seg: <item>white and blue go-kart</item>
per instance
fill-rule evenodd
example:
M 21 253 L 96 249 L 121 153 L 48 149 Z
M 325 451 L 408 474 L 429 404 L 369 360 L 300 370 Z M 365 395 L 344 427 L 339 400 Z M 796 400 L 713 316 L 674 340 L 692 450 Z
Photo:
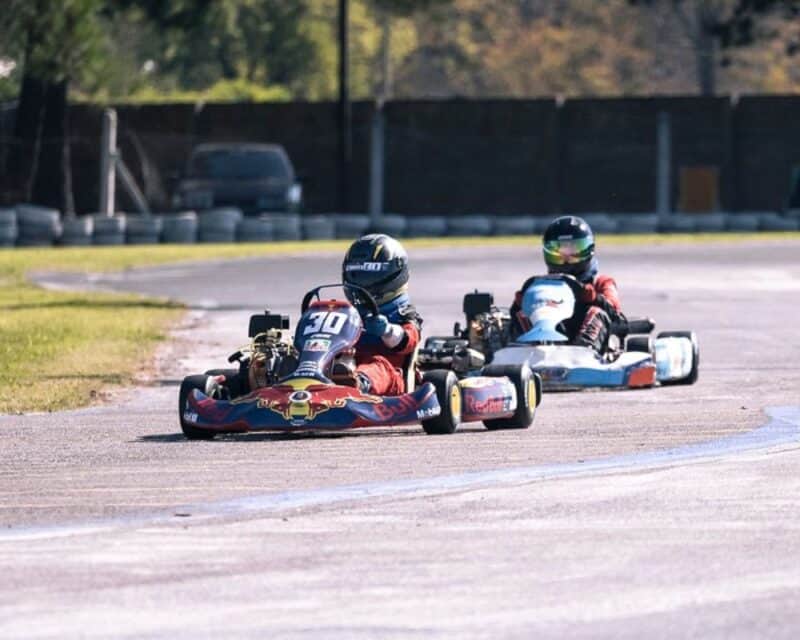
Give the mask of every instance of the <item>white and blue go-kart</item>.
M 498 366 L 526 364 L 541 377 L 544 390 L 562 390 L 594 387 L 607 388 L 636 388 L 675 384 L 693 384 L 698 379 L 699 349 L 696 335 L 690 331 L 676 331 L 662 332 L 653 337 L 654 322 L 649 319 L 620 319 L 612 324 L 607 350 L 601 354 L 590 347 L 571 344 L 560 330 L 560 324 L 574 314 L 578 284 L 570 275 L 549 275 L 532 278 L 522 296 L 522 312 L 529 321 L 530 329 L 512 340 L 507 339 L 508 313 L 491 305 L 490 294 L 468 293 L 463 304 L 468 326 L 463 330 L 456 324 L 456 336 L 451 338 L 429 338 L 422 353 L 425 359 L 442 363 L 447 362 L 467 376 L 468 369 L 484 360 Z

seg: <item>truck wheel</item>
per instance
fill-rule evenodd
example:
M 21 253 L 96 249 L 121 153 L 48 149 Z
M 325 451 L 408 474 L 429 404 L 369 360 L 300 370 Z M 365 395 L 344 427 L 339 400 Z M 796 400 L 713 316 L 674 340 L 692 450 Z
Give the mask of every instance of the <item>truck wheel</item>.
M 423 373 L 423 382 L 429 382 L 434 385 L 441 412 L 439 416 L 421 421 L 424 432 L 431 435 L 440 434 L 450 434 L 454 432 L 461 420 L 461 393 L 457 377 L 451 370 L 434 370 Z
M 483 369 L 482 375 L 490 377 L 508 377 L 515 387 L 517 398 L 517 408 L 513 416 L 509 418 L 502 418 L 482 421 L 488 430 L 514 429 L 524 429 L 529 427 L 533 422 L 536 408 L 541 401 L 542 385 L 540 376 L 532 372 L 528 365 L 489 365 Z
M 661 385 L 692 385 L 697 381 L 699 373 L 699 362 L 700 358 L 699 349 L 699 345 L 696 333 L 692 331 L 666 331 L 658 334 L 656 338 L 685 338 L 689 339 L 692 345 L 692 366 L 690 372 L 686 377 L 676 380 L 662 382 Z
M 189 394 L 192 390 L 197 389 L 204 392 L 207 378 L 209 376 L 205 375 L 194 375 L 184 378 L 179 391 L 179 419 L 182 430 L 186 438 L 190 440 L 210 440 L 214 438 L 215 432 L 197 428 L 185 422 L 184 417 L 184 413 Z

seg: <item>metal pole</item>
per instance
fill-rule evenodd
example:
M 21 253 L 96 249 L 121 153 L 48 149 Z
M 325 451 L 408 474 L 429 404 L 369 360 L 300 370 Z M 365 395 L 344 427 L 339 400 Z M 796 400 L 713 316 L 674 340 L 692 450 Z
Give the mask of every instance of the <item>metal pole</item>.
M 100 196 L 98 209 L 101 214 L 112 216 L 115 210 L 115 190 L 117 147 L 117 115 L 114 109 L 106 109 L 103 113 L 103 127 L 101 149 Z
M 338 203 L 340 212 L 345 212 L 349 211 L 350 166 L 352 154 L 351 109 L 349 91 L 348 68 L 348 46 L 349 0 L 339 0 L 339 90 L 338 111 L 339 129 L 338 152 L 339 157 L 338 168 Z
M 661 110 L 658 114 L 657 127 L 657 155 L 656 188 L 656 209 L 659 216 L 665 216 L 670 214 L 671 210 L 670 194 L 671 190 L 671 122 L 669 113 Z
M 370 215 L 373 227 L 383 214 L 384 190 L 384 146 L 385 123 L 382 104 L 378 103 L 373 114 L 371 133 L 370 178 Z

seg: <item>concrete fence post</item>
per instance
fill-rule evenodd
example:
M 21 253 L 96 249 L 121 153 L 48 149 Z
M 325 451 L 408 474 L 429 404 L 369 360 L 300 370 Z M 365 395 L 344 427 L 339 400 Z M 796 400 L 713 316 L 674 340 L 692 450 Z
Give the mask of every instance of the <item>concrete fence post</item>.
M 656 210 L 659 216 L 667 216 L 671 211 L 671 162 L 672 158 L 671 143 L 672 134 L 670 114 L 665 111 L 659 111 L 657 119 L 657 159 L 656 182 Z
M 103 113 L 103 126 L 101 147 L 100 190 L 100 196 L 98 211 L 106 216 L 113 216 L 115 209 L 115 192 L 117 149 L 117 115 L 114 109 L 106 109 Z

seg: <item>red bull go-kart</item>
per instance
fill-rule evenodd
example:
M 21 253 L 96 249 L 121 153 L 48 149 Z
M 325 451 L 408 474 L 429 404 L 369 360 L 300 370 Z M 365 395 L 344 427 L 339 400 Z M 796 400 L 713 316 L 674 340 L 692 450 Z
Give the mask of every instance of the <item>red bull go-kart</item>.
M 490 360 L 492 367 L 527 365 L 540 376 L 545 390 L 565 390 L 591 387 L 610 388 L 636 388 L 675 384 L 693 384 L 698 379 L 699 349 L 696 335 L 690 331 L 667 331 L 652 335 L 655 325 L 650 318 L 630 319 L 622 317 L 613 320 L 606 349 L 601 353 L 590 347 L 570 344 L 559 325 L 573 315 L 579 284 L 571 275 L 547 275 L 531 279 L 522 297 L 522 312 L 529 321 L 530 329 L 511 341 L 508 336 L 509 316 L 507 311 L 494 306 L 491 294 L 475 292 L 464 297 L 464 304 L 467 326 L 463 330 L 457 322 L 454 336 L 429 338 L 420 353 L 420 362 L 423 367 L 449 367 L 461 375 L 468 375 L 472 369 Z
M 420 423 L 427 434 L 451 434 L 460 423 L 480 421 L 489 429 L 527 428 L 533 421 L 535 410 L 541 399 L 541 380 L 525 363 L 489 369 L 482 375 L 459 381 L 455 373 L 447 369 L 429 370 L 417 376 L 416 354 L 410 357 L 406 367 L 406 393 L 396 396 L 380 396 L 363 393 L 354 387 L 336 384 L 330 377 L 336 358 L 351 356 L 363 329 L 361 315 L 350 302 L 335 299 L 323 300 L 318 293 L 321 289 L 340 285 L 323 285 L 308 292 L 303 300 L 300 317 L 292 344 L 282 340 L 282 330 L 288 329 L 288 317 L 267 313 L 250 317 L 250 344 L 230 357 L 229 362 L 238 362 L 240 368 L 214 370 L 185 378 L 179 392 L 179 417 L 183 432 L 188 439 L 209 439 L 220 433 L 257 431 L 330 430 Z M 357 291 L 358 302 L 374 314 L 378 313 L 377 304 L 365 290 L 345 285 Z

